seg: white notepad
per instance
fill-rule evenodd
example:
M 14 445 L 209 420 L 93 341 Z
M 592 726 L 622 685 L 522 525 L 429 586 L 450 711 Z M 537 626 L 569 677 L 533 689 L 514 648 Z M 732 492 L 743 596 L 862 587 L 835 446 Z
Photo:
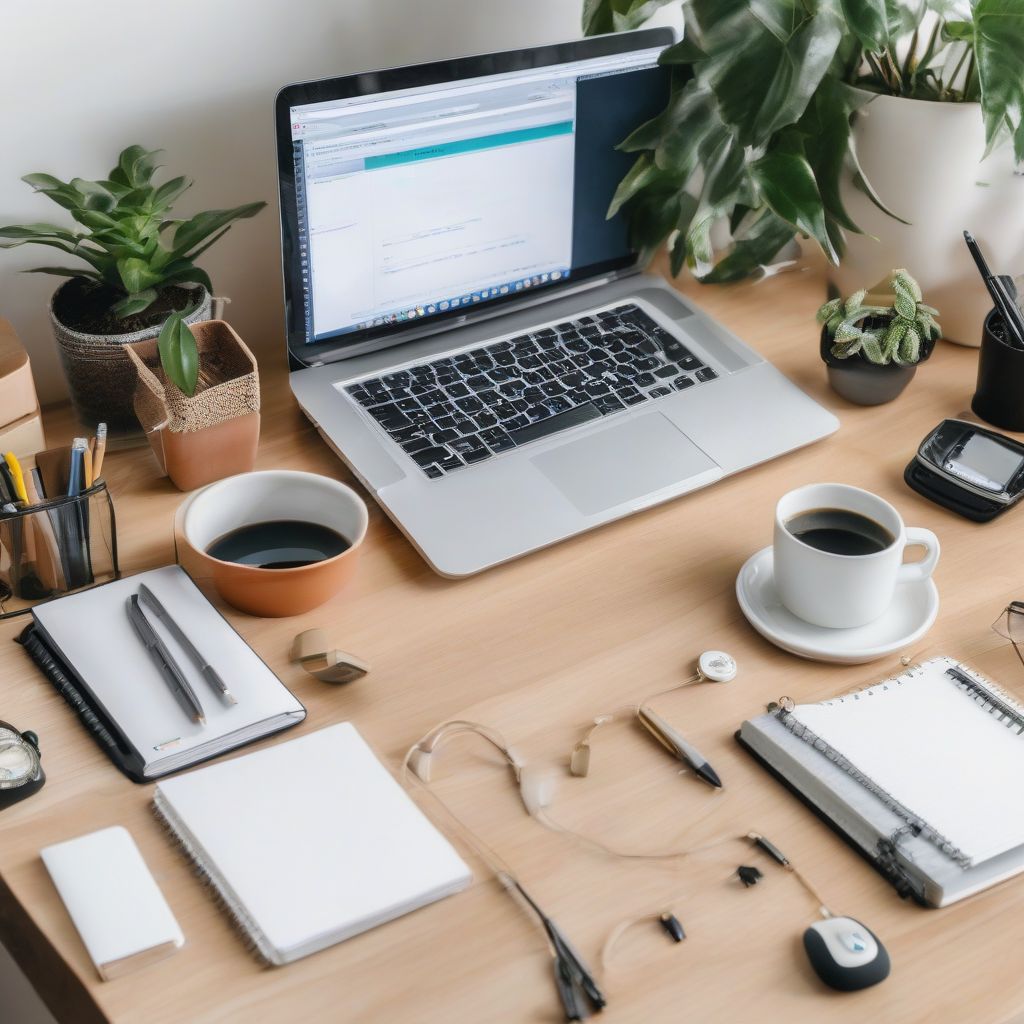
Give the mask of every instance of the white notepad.
M 991 681 L 952 659 L 940 656 L 866 689 L 816 704 L 795 705 L 788 714 L 770 713 L 743 723 L 739 739 L 855 843 L 893 879 L 903 877 L 923 901 L 938 906 L 947 905 L 1024 871 L 1024 708 Z
M 47 847 L 40 852 L 43 861 L 101 978 L 111 980 L 131 970 L 162 959 L 176 951 L 184 942 L 182 932 L 131 836 L 123 827 L 115 826 Z
M 303 721 L 306 710 L 208 600 L 180 566 L 168 566 L 148 571 L 34 607 L 32 616 L 53 647 L 73 670 L 80 684 L 113 723 L 132 753 L 132 767 L 145 778 L 156 778 Z M 199 697 L 207 720 L 204 726 L 191 721 L 178 704 L 158 666 L 133 629 L 125 609 L 129 596 L 138 592 L 140 582 L 148 585 L 186 634 L 223 678 L 238 703 L 226 704 L 210 686 L 184 648 L 158 618 L 147 611 L 147 617 Z
M 463 889 L 473 878 L 467 866 L 373 753 L 351 723 L 341 723 L 261 751 L 159 783 L 154 803 L 185 849 L 211 883 L 263 958 L 273 964 L 286 964 Z

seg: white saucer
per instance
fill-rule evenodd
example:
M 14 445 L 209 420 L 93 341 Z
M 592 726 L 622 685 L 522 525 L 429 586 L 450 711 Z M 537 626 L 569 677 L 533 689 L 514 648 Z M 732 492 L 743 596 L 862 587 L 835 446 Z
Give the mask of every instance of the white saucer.
M 857 664 L 871 661 L 907 648 L 921 638 L 934 623 L 939 607 L 938 591 L 932 579 L 898 585 L 891 606 L 880 618 L 866 625 L 848 629 L 834 629 L 812 625 L 797 617 L 782 605 L 775 588 L 773 574 L 773 551 L 770 545 L 755 554 L 742 567 L 736 580 L 736 594 L 742 612 L 756 631 L 781 649 L 805 658 L 839 664 Z

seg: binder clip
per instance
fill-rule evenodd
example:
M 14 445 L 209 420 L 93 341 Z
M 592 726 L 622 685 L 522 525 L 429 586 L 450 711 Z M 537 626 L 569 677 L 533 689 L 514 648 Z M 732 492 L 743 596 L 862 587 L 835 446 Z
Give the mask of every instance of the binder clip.
M 366 662 L 354 655 L 340 650 L 328 649 L 327 631 L 317 628 L 304 631 L 296 636 L 292 648 L 290 658 L 292 662 L 300 664 L 309 674 L 322 681 L 334 684 L 342 684 L 354 681 L 366 675 L 370 668 Z

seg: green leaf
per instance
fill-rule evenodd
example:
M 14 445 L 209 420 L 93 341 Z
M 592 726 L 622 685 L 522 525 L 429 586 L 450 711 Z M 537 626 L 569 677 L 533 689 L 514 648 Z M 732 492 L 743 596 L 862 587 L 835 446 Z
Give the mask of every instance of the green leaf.
M 713 270 L 701 279 L 708 283 L 720 283 L 742 279 L 771 264 L 782 248 L 793 239 L 794 233 L 792 226 L 779 218 L 769 210 L 763 208 L 756 220 L 736 236 L 730 252 L 716 264 Z
M 196 215 L 178 226 L 173 237 L 173 250 L 176 255 L 184 255 L 207 237 L 233 221 L 254 216 L 266 206 L 266 202 L 255 202 L 228 209 L 207 211 Z
M 885 50 L 889 44 L 889 22 L 885 0 L 841 0 L 842 9 L 848 30 L 852 32 L 864 48 L 876 53 Z
M 92 271 L 77 268 L 57 267 L 50 266 L 48 267 L 41 267 L 31 268 L 21 271 L 25 273 L 36 273 L 73 278 L 77 277 L 86 278 L 99 281 L 101 279 L 100 275 Z
M 72 242 L 76 240 L 76 235 L 67 229 L 47 223 L 39 222 L 25 225 L 12 225 L 0 227 L 0 237 L 5 238 L 31 239 L 44 238 L 57 238 Z
M 672 171 L 679 181 L 685 183 L 697 166 L 702 145 L 711 133 L 722 126 L 711 92 L 694 81 L 690 81 L 662 116 L 659 127 L 661 136 L 656 145 L 654 159 L 659 168 Z
M 768 206 L 781 218 L 815 239 L 833 264 L 838 263 L 838 258 L 826 228 L 823 205 L 811 167 L 805 158 L 798 154 L 786 152 L 772 152 L 751 165 L 751 174 Z
M 946 42 L 957 41 L 969 42 L 973 44 L 974 40 L 974 24 L 970 21 L 944 21 L 941 30 L 942 37 Z
M 156 299 L 158 294 L 155 289 L 148 289 L 133 295 L 130 295 L 115 304 L 112 308 L 113 314 L 121 319 L 145 311 Z
M 170 316 L 161 329 L 158 340 L 158 348 L 162 367 L 167 376 L 183 394 L 190 397 L 194 395 L 198 380 L 199 362 L 197 345 L 192 332 L 179 313 L 175 313 Z
M 119 157 L 117 169 L 110 174 L 110 178 L 134 189 L 147 184 L 157 166 L 156 161 L 162 151 L 158 150 L 150 151 L 139 145 L 132 145 L 123 150 Z
M 658 8 L 674 0 L 584 0 L 582 15 L 582 27 L 585 35 L 594 35 L 628 30 L 639 26 L 652 16 Z
M 162 276 L 153 272 L 144 259 L 136 257 L 129 257 L 117 260 L 117 269 L 126 292 L 132 294 L 144 291 L 157 286 L 162 282 Z
M 981 103 L 986 132 L 987 152 L 991 151 L 1004 132 L 1012 138 L 1016 162 L 1024 163 L 1024 75 L 1020 69 L 1024 50 L 1024 4 L 1019 0 L 976 0 L 973 6 L 975 33 L 975 51 L 981 94 Z
M 659 56 L 659 63 L 663 65 L 693 64 L 706 59 L 708 54 L 687 35 L 680 41 L 666 48 Z
M 164 283 L 195 283 L 202 284 L 212 295 L 213 289 L 211 281 L 207 273 L 199 267 L 191 266 L 189 268 L 169 275 L 163 278 Z
M 642 188 L 656 180 L 659 176 L 658 169 L 649 155 L 643 153 L 635 162 L 630 170 L 622 180 L 616 190 L 611 201 L 606 217 L 610 219 L 618 213 L 622 206 L 637 194 Z
M 152 197 L 152 208 L 157 211 L 165 210 L 186 191 L 193 183 L 191 179 L 183 176 L 179 176 L 166 182 L 157 189 Z
M 699 65 L 701 80 L 709 84 L 717 99 L 723 120 L 737 130 L 742 145 L 763 147 L 776 129 L 795 123 L 801 117 L 813 93 L 828 70 L 842 38 L 842 26 L 832 7 L 823 3 L 810 15 L 794 0 L 765 0 L 757 4 L 744 5 L 730 17 L 722 18 L 715 14 L 714 26 L 701 41 L 710 56 Z M 722 0 L 705 0 L 702 18 Z
M 21 180 L 33 187 L 37 191 L 45 191 L 53 189 L 67 188 L 68 186 L 52 175 L 41 173 L 31 173 L 23 176 Z

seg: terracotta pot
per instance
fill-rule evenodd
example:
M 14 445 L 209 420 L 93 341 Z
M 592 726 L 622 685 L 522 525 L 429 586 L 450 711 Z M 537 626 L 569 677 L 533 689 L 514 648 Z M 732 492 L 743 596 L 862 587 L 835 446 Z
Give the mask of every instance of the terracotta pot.
M 219 595 L 234 607 L 249 614 L 266 617 L 281 617 L 301 614 L 326 602 L 352 580 L 368 524 L 366 503 L 353 490 L 338 481 L 316 474 L 292 471 L 265 471 L 240 475 L 214 483 L 187 498 L 176 512 L 174 533 L 179 563 L 196 579 L 211 579 Z M 342 534 L 351 545 L 340 554 L 302 567 L 270 569 L 219 560 L 206 553 L 213 543 L 231 531 L 250 524 L 279 520 L 316 522 Z
M 190 399 L 167 380 L 160 365 L 157 339 L 152 339 L 129 346 L 128 353 L 136 368 L 138 379 L 134 406 L 160 467 L 180 490 L 188 491 L 235 474 L 251 471 L 255 465 L 260 430 L 258 370 L 255 357 L 229 324 L 215 320 L 192 325 L 200 355 L 200 387 Z M 204 376 L 212 381 L 206 386 L 201 386 Z

